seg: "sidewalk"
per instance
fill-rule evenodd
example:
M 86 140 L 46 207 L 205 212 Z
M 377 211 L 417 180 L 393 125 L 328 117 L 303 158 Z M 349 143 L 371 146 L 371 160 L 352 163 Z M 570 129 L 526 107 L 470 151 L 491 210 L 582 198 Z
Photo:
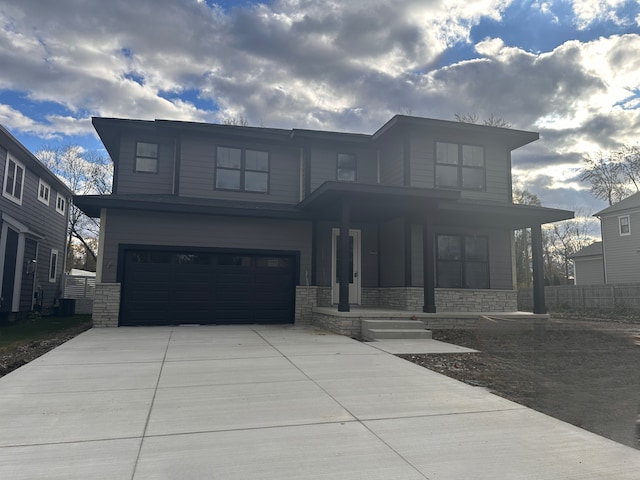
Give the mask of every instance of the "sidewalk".
M 364 344 L 345 337 L 294 326 L 188 326 L 90 330 L 0 380 L 0 478 L 23 479 L 254 479 L 503 479 L 640 479 L 640 452 L 611 441 L 405 361 L 381 350 L 384 345 Z M 442 352 L 443 345 L 436 341 L 431 347 Z

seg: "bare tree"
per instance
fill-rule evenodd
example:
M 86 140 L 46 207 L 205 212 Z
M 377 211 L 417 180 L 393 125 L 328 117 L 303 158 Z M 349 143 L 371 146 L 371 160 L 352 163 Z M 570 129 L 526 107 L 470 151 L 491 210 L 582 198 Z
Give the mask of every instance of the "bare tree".
M 222 117 L 222 124 L 226 125 L 241 126 L 248 126 L 249 124 L 247 117 L 241 114 L 237 115 L 229 116 Z
M 514 231 L 515 256 L 516 268 L 516 279 L 518 287 L 530 287 L 532 284 L 531 245 L 531 235 L 527 228 Z M 541 203 L 538 197 L 527 190 L 513 189 L 513 203 L 518 204 L 540 206 Z
M 591 186 L 591 192 L 596 198 L 607 201 L 610 206 L 616 203 L 633 193 L 640 191 L 640 148 L 625 146 L 620 150 L 607 154 L 600 152 L 593 155 L 586 155 L 583 159 L 584 166 L 581 172 L 580 179 L 589 182 Z
M 570 277 L 571 271 L 571 263 L 569 257 L 585 247 L 591 244 L 594 240 L 591 234 L 597 221 L 591 217 L 588 217 L 577 208 L 577 213 L 576 218 L 555 223 L 546 228 L 549 239 L 549 248 L 552 256 L 554 256 L 557 263 L 563 266 L 563 276 L 567 284 Z
M 465 114 L 455 113 L 454 116 L 457 121 L 463 123 L 468 123 L 477 124 L 479 119 L 479 116 L 475 113 L 467 113 Z
M 113 178 L 112 166 L 110 161 L 96 152 L 86 151 L 80 146 L 71 145 L 60 147 L 44 147 L 35 155 L 70 188 L 75 195 L 106 194 L 110 192 Z M 88 217 L 77 207 L 71 203 L 69 209 L 69 234 L 67 250 L 67 258 L 73 257 L 71 246 L 74 242 L 79 242 L 94 262 L 97 257 L 97 239 L 99 235 L 99 220 Z
M 492 112 L 489 117 L 488 117 L 483 121 L 483 125 L 487 126 L 505 128 L 512 128 L 512 125 L 501 117 L 497 117 Z M 454 115 L 455 119 L 459 122 L 466 123 L 479 124 L 479 118 L 478 114 L 474 113 L 468 113 L 464 114 L 456 113 Z

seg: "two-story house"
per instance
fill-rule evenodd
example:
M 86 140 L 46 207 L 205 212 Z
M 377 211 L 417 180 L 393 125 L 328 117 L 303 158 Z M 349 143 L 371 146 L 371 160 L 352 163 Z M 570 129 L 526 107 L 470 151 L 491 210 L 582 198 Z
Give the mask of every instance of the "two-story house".
M 54 303 L 61 295 L 60 285 L 65 261 L 69 203 L 73 193 L 25 147 L 0 125 L 0 167 L 3 181 L 0 199 L 0 316 L 7 317 L 37 309 L 50 310 Z
M 602 242 L 597 242 L 576 253 L 572 258 L 574 262 L 576 283 L 580 285 L 591 284 L 615 284 L 640 282 L 640 232 L 638 227 L 640 223 L 640 193 L 636 193 L 594 214 L 600 221 Z
M 570 211 L 512 204 L 511 151 L 538 139 L 538 133 L 407 116 L 395 116 L 372 135 L 296 129 L 290 130 L 158 120 L 154 121 L 96 118 L 92 121 L 115 165 L 112 195 L 76 197 L 75 203 L 87 214 L 102 219 L 94 317 L 95 325 L 145 325 L 195 323 L 277 323 L 309 321 L 310 306 L 331 306 L 343 313 L 355 306 L 433 312 L 450 311 L 517 311 L 512 241 L 514 229 L 532 227 L 537 313 L 545 313 L 542 271 L 541 224 L 573 217 Z

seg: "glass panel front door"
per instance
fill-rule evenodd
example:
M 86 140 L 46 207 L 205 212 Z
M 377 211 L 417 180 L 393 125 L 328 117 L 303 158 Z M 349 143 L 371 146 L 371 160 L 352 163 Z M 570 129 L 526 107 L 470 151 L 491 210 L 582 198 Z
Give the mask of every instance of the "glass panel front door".
M 349 274 L 348 278 L 349 284 L 349 304 L 360 304 L 361 300 L 360 261 L 361 261 L 360 252 L 360 230 L 349 230 Z M 333 281 L 332 296 L 332 303 L 337 304 L 339 300 L 340 265 L 342 254 L 340 240 L 339 229 L 333 229 L 333 233 L 332 238 L 333 242 L 332 251 L 332 277 Z

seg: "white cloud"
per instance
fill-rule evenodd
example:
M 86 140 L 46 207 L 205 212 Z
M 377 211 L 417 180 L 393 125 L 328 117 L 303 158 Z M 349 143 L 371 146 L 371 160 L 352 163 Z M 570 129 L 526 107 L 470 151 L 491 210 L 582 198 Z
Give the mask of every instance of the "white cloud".
M 280 0 L 224 10 L 196 0 L 156 0 L 152 3 L 117 0 L 107 2 L 23 0 L 0 7 L 0 63 L 8 74 L 0 76 L 0 89 L 23 93 L 37 107 L 39 102 L 53 102 L 66 108 L 38 122 L 30 111 L 0 105 L 0 121 L 14 129 L 48 137 L 92 132 L 90 115 L 205 121 L 218 121 L 224 117 L 243 115 L 254 125 L 329 129 L 372 132 L 397 112 L 452 120 L 454 113 L 476 112 L 483 118 L 493 113 L 521 129 L 540 129 L 541 140 L 513 154 L 519 169 L 532 170 L 554 163 L 577 165 L 583 153 L 596 149 L 608 150 L 639 136 L 640 35 L 602 37 L 589 42 L 569 41 L 545 53 L 532 53 L 500 38 L 486 38 L 474 46 L 478 58 L 447 65 L 443 61 L 450 46 L 469 42 L 471 29 L 484 18 L 501 22 L 510 0 L 328 0 Z M 583 29 L 600 20 L 625 21 L 622 0 L 572 2 L 576 21 Z M 536 1 L 529 6 L 550 17 L 556 13 L 553 2 Z M 195 92 L 204 101 L 179 99 L 180 92 Z M 555 192 L 579 187 L 566 179 Z
M 609 20 L 618 23 L 624 22 L 624 19 L 619 17 L 617 12 L 620 7 L 627 3 L 627 0 L 571 0 L 572 6 L 576 18 L 575 21 L 578 28 L 583 29 L 587 27 L 595 21 Z

